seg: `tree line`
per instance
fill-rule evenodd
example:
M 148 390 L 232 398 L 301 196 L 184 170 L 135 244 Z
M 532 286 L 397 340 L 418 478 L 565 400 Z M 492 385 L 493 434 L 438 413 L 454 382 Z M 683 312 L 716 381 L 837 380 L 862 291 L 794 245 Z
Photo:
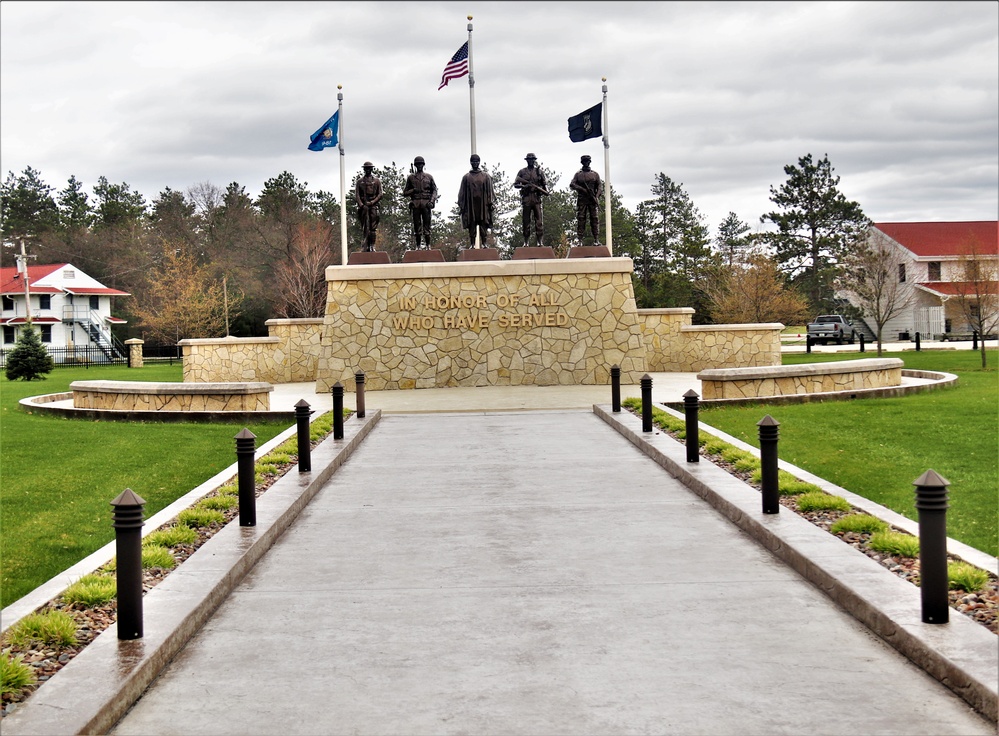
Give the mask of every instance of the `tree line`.
M 266 335 L 265 320 L 275 317 L 322 317 L 326 299 L 325 266 L 341 263 L 340 204 L 334 193 L 312 189 L 288 170 L 266 181 L 256 198 L 236 181 L 223 188 L 209 182 L 196 183 L 183 192 L 166 187 L 150 201 L 126 183 L 114 184 L 101 175 L 90 196 L 74 175 L 60 191 L 45 182 L 40 172 L 28 166 L 20 175 L 9 172 L 0 189 L 0 226 L 5 244 L 25 242 L 36 263 L 70 262 L 108 286 L 133 295 L 116 301 L 116 313 L 128 320 L 125 337 L 141 337 L 155 344 L 172 344 L 181 338 Z M 787 180 L 769 190 L 775 209 L 758 217 L 767 229 L 759 233 L 732 211 L 712 230 L 681 183 L 660 172 L 651 184 L 650 195 L 631 212 L 610 188 L 614 254 L 633 258 L 636 301 L 640 308 L 694 307 L 696 323 L 764 322 L 803 323 L 811 314 L 831 310 L 835 285 L 845 257 L 869 224 L 858 203 L 848 200 L 838 189 L 839 181 L 827 156 L 816 160 L 809 154 L 784 167 Z M 374 170 L 384 188 L 377 246 L 397 262 L 413 243 L 411 213 L 402 193 L 408 171 L 394 163 Z M 557 173 L 543 167 L 551 193 L 544 201 L 544 241 L 562 258 L 576 242 L 575 196 Z M 482 164 L 493 179 L 497 200 L 492 243 L 506 259 L 522 241 L 520 196 L 505 171 Z M 433 210 L 432 245 L 451 261 L 468 242 L 456 204 L 450 211 Z M 361 250 L 361 234 L 354 197 L 347 195 L 348 251 Z M 363 173 L 355 173 L 349 193 Z

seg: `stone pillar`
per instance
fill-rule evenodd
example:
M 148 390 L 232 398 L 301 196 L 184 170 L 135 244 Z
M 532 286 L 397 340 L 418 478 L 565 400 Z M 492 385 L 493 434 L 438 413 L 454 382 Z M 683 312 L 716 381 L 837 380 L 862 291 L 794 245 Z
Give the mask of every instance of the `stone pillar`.
M 134 368 L 143 368 L 143 352 L 142 347 L 145 341 L 136 338 L 126 340 L 124 344 L 129 347 L 129 367 Z

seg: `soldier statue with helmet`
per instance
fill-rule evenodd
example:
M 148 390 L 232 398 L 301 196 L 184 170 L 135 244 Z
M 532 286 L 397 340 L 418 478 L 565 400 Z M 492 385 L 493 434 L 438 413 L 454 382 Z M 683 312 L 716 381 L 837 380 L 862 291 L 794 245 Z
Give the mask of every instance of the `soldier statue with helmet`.
M 569 188 L 577 193 L 577 234 L 580 245 L 583 244 L 584 234 L 588 222 L 594 245 L 599 245 L 598 239 L 599 229 L 598 206 L 603 187 L 599 174 L 590 168 L 591 157 L 585 154 L 581 158 L 582 169 L 574 175 Z
M 416 171 L 408 175 L 402 195 L 410 198 L 409 206 L 412 214 L 416 249 L 421 248 L 421 237 L 427 248 L 430 248 L 430 232 L 432 212 L 438 197 L 438 191 L 433 176 L 424 171 L 425 161 L 422 156 L 417 156 L 413 161 Z
M 355 199 L 358 210 L 358 215 L 362 228 L 362 238 L 365 251 L 373 251 L 376 239 L 376 232 L 380 217 L 378 204 L 383 196 L 382 184 L 379 178 L 373 175 L 374 164 L 367 160 L 363 165 L 364 175 L 358 179 L 355 189 Z

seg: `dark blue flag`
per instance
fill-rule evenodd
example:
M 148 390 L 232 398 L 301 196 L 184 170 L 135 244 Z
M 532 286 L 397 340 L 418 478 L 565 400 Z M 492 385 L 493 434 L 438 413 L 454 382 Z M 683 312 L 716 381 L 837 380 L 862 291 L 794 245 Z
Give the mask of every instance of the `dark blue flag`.
M 592 138 L 600 137 L 602 133 L 602 102 L 575 116 L 568 118 L 568 128 L 570 140 L 574 142 L 580 142 Z
M 307 149 L 314 151 L 321 151 L 325 148 L 336 146 L 338 142 L 338 117 L 339 111 L 337 111 L 324 125 L 311 136 L 311 141 Z

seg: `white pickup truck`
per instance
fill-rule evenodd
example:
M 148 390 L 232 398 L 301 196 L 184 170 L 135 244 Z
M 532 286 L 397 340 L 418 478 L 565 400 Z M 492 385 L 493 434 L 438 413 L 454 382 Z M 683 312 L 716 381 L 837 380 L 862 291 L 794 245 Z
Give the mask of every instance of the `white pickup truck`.
M 831 339 L 841 346 L 844 342 L 854 344 L 857 334 L 852 325 L 840 314 L 818 315 L 815 320 L 807 325 L 807 335 L 813 343 L 825 345 Z

